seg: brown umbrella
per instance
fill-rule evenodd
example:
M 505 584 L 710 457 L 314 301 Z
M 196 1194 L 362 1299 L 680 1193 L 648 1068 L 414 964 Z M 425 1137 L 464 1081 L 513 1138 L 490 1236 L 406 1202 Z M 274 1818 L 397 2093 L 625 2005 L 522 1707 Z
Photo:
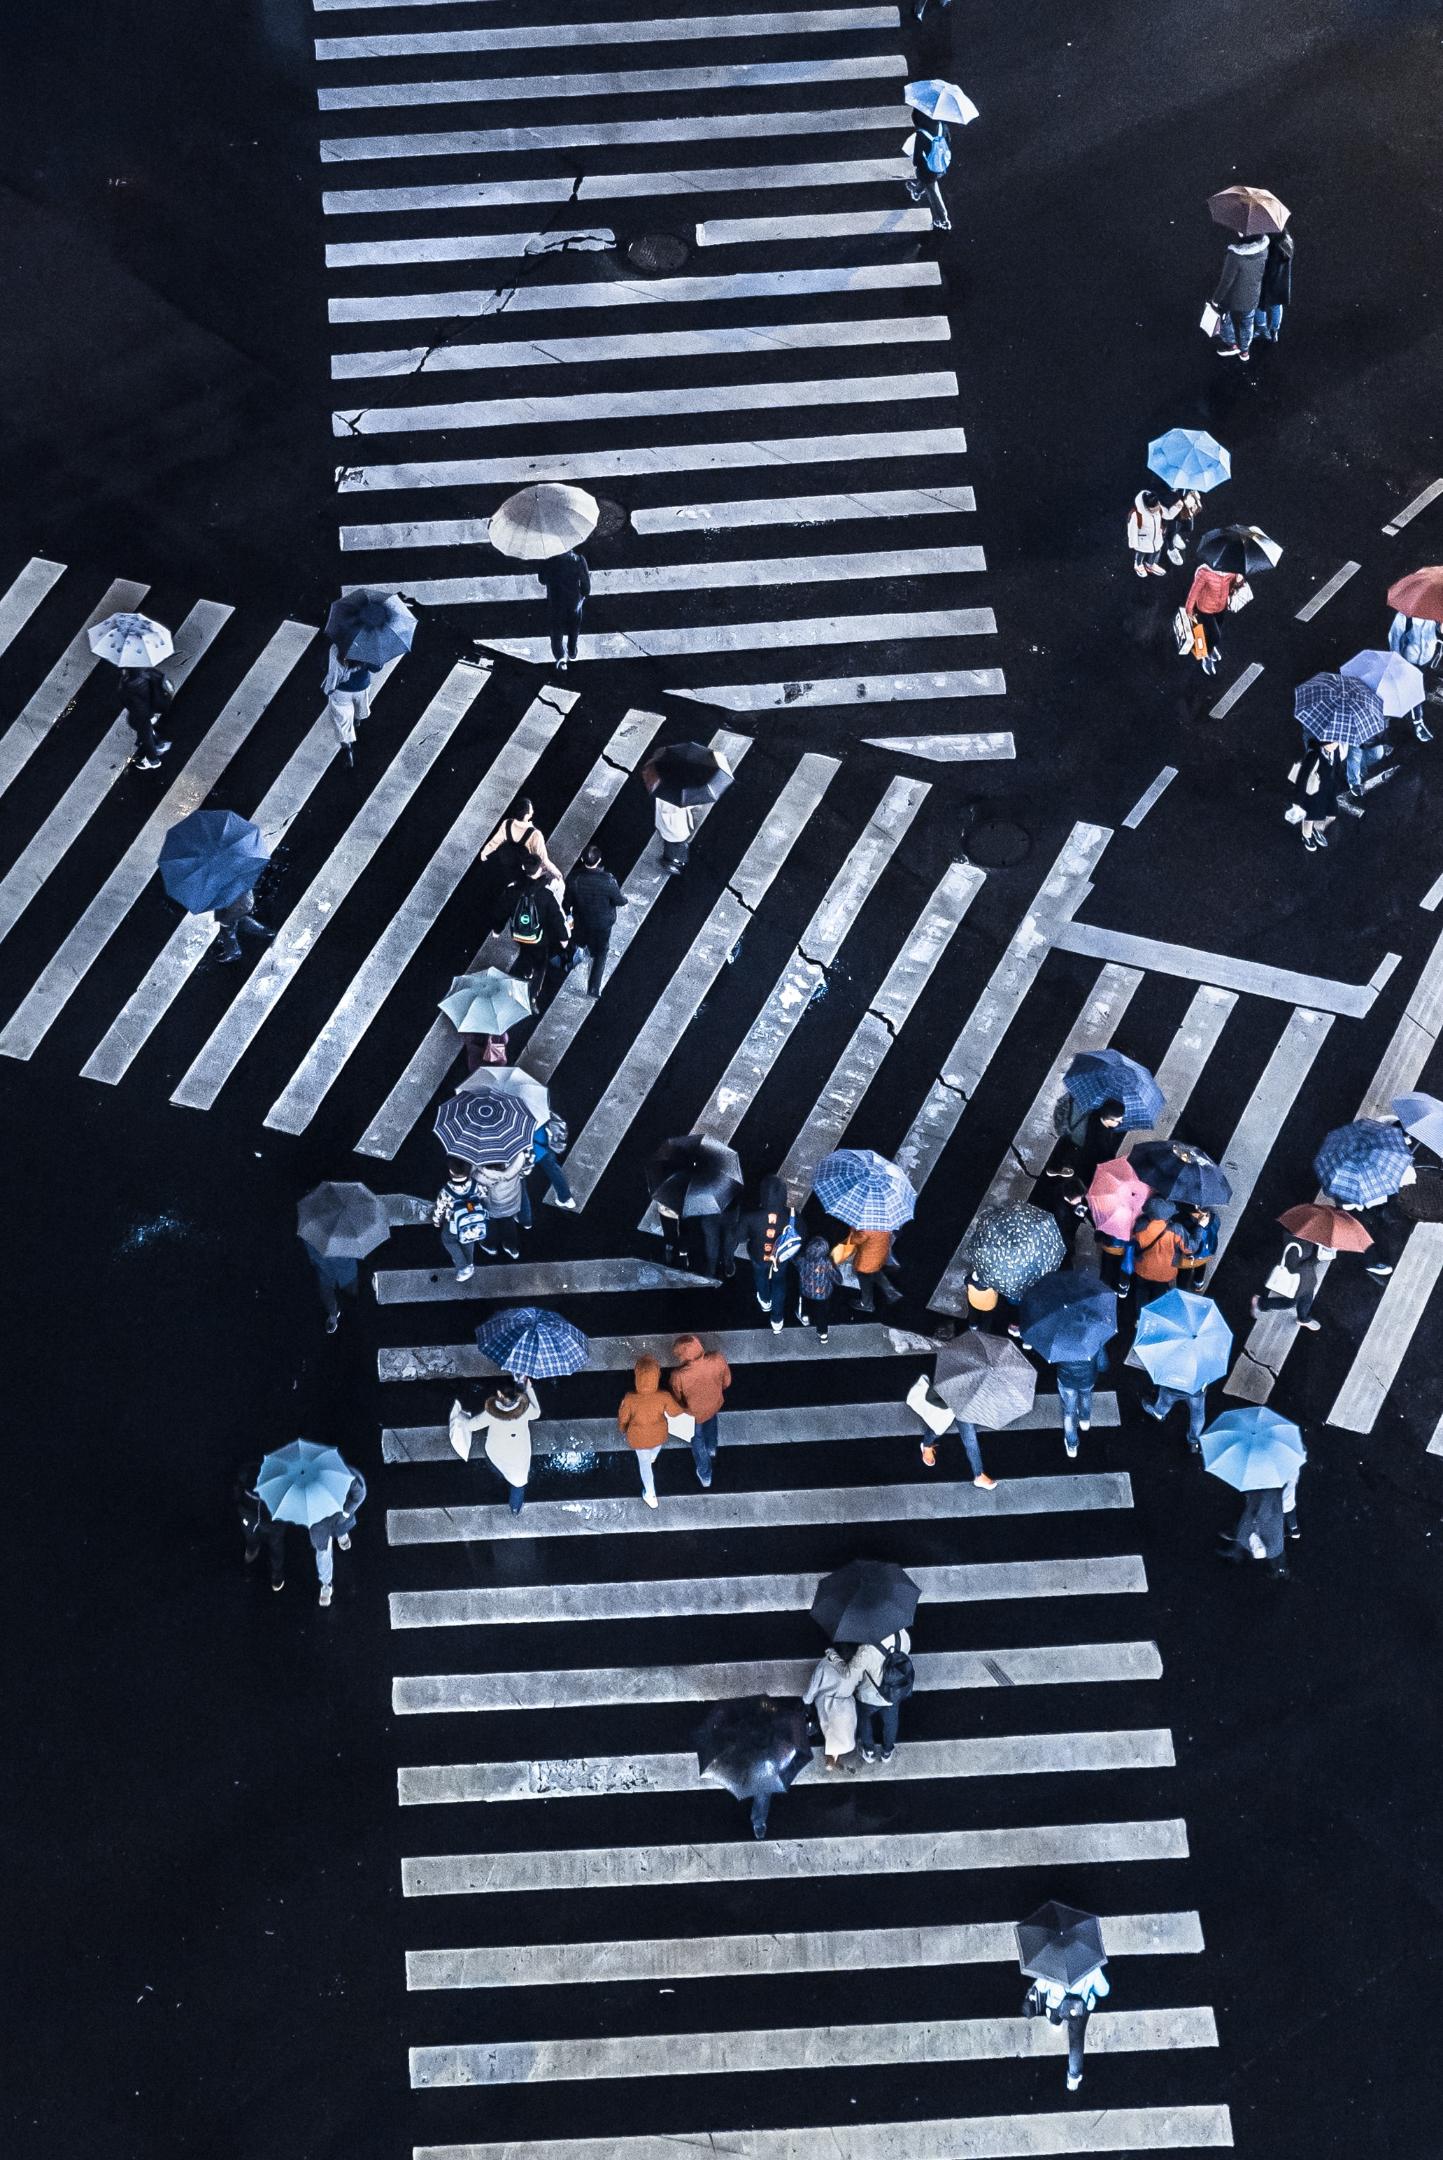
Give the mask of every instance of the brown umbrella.
M 1279 234 L 1288 222 L 1291 211 L 1269 190 L 1247 186 L 1232 186 L 1208 198 L 1208 207 L 1214 222 L 1244 236 Z
M 1388 605 L 1409 616 L 1443 622 L 1443 565 L 1424 566 L 1401 578 L 1387 592 Z
M 1278 1218 L 1280 1224 L 1295 1235 L 1328 1250 L 1358 1253 L 1369 1249 L 1373 1242 L 1371 1236 L 1354 1216 L 1321 1203 L 1311 1203 L 1290 1208 Z

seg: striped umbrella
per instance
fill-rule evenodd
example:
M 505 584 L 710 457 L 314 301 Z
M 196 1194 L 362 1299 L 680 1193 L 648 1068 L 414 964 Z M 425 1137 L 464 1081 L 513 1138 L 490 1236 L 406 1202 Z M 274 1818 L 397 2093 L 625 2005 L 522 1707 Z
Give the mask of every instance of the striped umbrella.
M 937 1391 L 959 1417 L 993 1431 L 1009 1425 L 1032 1409 L 1037 1383 L 1037 1371 L 1009 1338 L 968 1331 L 944 1346 L 938 1353 L 934 1384 Z
M 1386 732 L 1387 721 L 1380 695 L 1356 676 L 1337 672 L 1322 672 L 1295 688 L 1294 715 L 1307 732 L 1320 741 L 1351 745 L 1368 743 Z
M 545 482 L 522 489 L 506 499 L 491 515 L 488 531 L 489 542 L 502 553 L 521 560 L 543 560 L 568 552 L 589 538 L 599 522 L 600 512 L 595 499 L 582 489 L 561 483 Z
M 913 1218 L 917 1194 L 899 1166 L 871 1150 L 842 1149 L 825 1156 L 816 1169 L 813 1188 L 820 1205 L 844 1224 L 863 1230 L 893 1231 Z
M 1409 715 L 1423 704 L 1426 694 L 1425 681 L 1421 669 L 1398 653 L 1380 649 L 1368 649 L 1360 652 L 1344 664 L 1340 672 L 1344 677 L 1357 679 L 1376 692 L 1381 702 L 1385 716 L 1390 719 Z
M 1361 1119 L 1328 1132 L 1313 1162 L 1321 1188 L 1335 1201 L 1352 1206 L 1378 1205 L 1398 1192 L 1412 1163 L 1406 1138 L 1398 1123 L 1373 1119 Z
M 558 1378 L 580 1371 L 588 1362 L 590 1347 L 588 1338 L 563 1316 L 544 1308 L 522 1307 L 495 1314 L 475 1330 L 478 1350 L 501 1370 L 519 1377 Z
M 506 1162 L 531 1143 L 538 1121 L 519 1096 L 502 1092 L 471 1092 L 450 1097 L 439 1106 L 434 1121 L 435 1134 L 449 1153 L 473 1165 Z
M 1080 1052 L 1074 1057 L 1063 1076 L 1064 1089 L 1081 1110 L 1093 1111 L 1111 1099 L 1122 1106 L 1124 1128 L 1133 1130 L 1150 1128 L 1165 1108 L 1165 1099 L 1150 1072 L 1135 1060 L 1114 1049 L 1108 1048 Z
M 1062 1266 L 1067 1250 L 1054 1217 L 1030 1202 L 1015 1202 L 989 1208 L 981 1212 L 963 1247 L 961 1257 L 978 1281 L 1014 1302 L 1035 1283 Z

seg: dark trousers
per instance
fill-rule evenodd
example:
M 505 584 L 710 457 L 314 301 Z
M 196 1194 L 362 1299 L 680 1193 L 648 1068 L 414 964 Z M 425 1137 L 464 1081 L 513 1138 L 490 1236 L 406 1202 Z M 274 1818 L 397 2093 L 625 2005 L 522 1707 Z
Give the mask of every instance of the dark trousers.
M 577 657 L 577 646 L 582 614 L 582 603 L 560 602 L 552 601 L 548 609 L 548 628 L 553 659 L 562 659 L 564 649 L 572 659 Z
M 610 927 L 592 932 L 578 924 L 572 947 L 572 951 L 583 951 L 589 955 L 588 991 L 594 998 L 600 994 L 609 950 Z
M 868 1313 L 874 1312 L 876 1308 L 876 1295 L 879 1291 L 884 1302 L 890 1304 L 900 1301 L 902 1293 L 889 1278 L 887 1272 L 883 1271 L 858 1275 L 857 1311 Z
M 662 863 L 669 868 L 683 869 L 686 865 L 689 855 L 689 841 L 663 839 L 662 846 Z
M 897 1744 L 900 1710 L 900 1706 L 895 1704 L 877 1706 L 856 1698 L 856 1704 L 859 1747 L 875 1750 L 877 1743 L 877 1730 L 880 1722 L 881 1744 L 883 1752 L 890 1752 Z
M 827 1330 L 834 1294 L 830 1291 L 825 1298 L 816 1298 L 803 1294 L 801 1301 L 801 1308 L 804 1318 L 820 1330 Z
M 1068 2041 L 1068 2074 L 1072 2077 L 1080 2077 L 1082 2073 L 1085 2047 L 1085 2036 L 1090 2013 L 1085 2010 L 1079 2015 L 1066 2018 Z
M 156 736 L 153 717 L 147 715 L 138 717 L 127 713 L 126 718 L 135 736 L 135 755 L 142 758 L 157 759 L 162 755 Z
M 285 1567 L 284 1562 L 285 1526 L 281 1523 L 266 1519 L 258 1521 L 243 1514 L 242 1520 L 245 1537 L 245 1558 L 248 1563 L 254 1563 L 264 1546 L 269 1556 L 270 1579 L 274 1586 L 279 1586 L 284 1582 Z
M 701 1251 L 701 1272 L 717 1277 L 734 1273 L 734 1264 L 728 1232 L 735 1236 L 735 1225 L 718 1216 L 692 1216 L 681 1222 L 663 1221 L 664 1256 L 670 1266 L 682 1248 L 691 1253 L 699 1243 Z

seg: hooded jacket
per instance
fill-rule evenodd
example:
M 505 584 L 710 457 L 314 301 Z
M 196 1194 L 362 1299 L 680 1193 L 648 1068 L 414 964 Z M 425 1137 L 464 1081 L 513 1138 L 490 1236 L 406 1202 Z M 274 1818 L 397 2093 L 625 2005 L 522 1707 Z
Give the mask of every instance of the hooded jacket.
M 743 1213 L 741 1227 L 748 1245 L 749 1257 L 754 1265 L 765 1265 L 772 1260 L 775 1246 L 790 1219 L 791 1211 L 785 1182 L 771 1174 L 759 1180 L 758 1204 Z
M 1159 552 L 1163 546 L 1165 514 L 1159 503 L 1147 504 L 1144 496 L 1153 491 L 1138 491 L 1127 522 L 1127 545 L 1138 553 L 1151 554 Z
M 1218 313 L 1239 317 L 1252 314 L 1259 305 L 1268 252 L 1268 238 L 1261 236 L 1254 238 L 1237 238 L 1227 248 L 1212 304 Z
M 886 1231 L 851 1228 L 838 1251 L 842 1254 L 839 1264 L 844 1266 L 849 1258 L 858 1277 L 881 1273 L 890 1257 L 892 1248 L 892 1234 Z
M 671 1392 L 682 1408 L 700 1424 L 720 1413 L 733 1376 L 725 1359 L 718 1351 L 707 1352 L 696 1335 L 682 1335 L 673 1344 L 673 1355 L 677 1362 L 669 1376 Z
M 503 1163 L 478 1165 L 474 1174 L 474 1183 L 491 1220 L 508 1219 L 520 1214 L 526 1179 L 535 1166 L 535 1157 L 528 1146 Z
M 681 1414 L 681 1405 L 670 1391 L 660 1387 L 660 1368 L 655 1358 L 646 1355 L 637 1361 L 634 1370 L 635 1387 L 624 1396 L 618 1411 L 618 1426 L 632 1449 L 649 1450 L 663 1445 L 668 1436 L 667 1416 Z
M 1260 306 L 1285 306 L 1291 303 L 1292 269 L 1294 242 L 1290 232 L 1269 236 L 1261 286 Z

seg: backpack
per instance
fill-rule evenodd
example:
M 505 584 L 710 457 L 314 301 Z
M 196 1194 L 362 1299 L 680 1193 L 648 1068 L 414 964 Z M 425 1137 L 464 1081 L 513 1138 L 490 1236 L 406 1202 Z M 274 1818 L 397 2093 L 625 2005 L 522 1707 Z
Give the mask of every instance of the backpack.
M 950 143 L 944 126 L 939 123 L 938 131 L 929 143 L 924 159 L 928 171 L 938 177 L 946 174 L 950 167 L 951 159 Z
M 898 1705 L 909 1697 L 915 1686 L 915 1668 L 909 1655 L 898 1648 L 885 1651 L 881 1673 L 877 1683 L 878 1691 L 890 1707 Z
M 778 1235 L 774 1244 L 772 1261 L 773 1269 L 788 1263 L 799 1255 L 803 1241 L 793 1213 L 789 1213 L 786 1223 Z
M 543 941 L 544 925 L 538 896 L 533 890 L 524 890 L 515 901 L 509 923 L 510 936 L 518 946 L 537 946 Z

